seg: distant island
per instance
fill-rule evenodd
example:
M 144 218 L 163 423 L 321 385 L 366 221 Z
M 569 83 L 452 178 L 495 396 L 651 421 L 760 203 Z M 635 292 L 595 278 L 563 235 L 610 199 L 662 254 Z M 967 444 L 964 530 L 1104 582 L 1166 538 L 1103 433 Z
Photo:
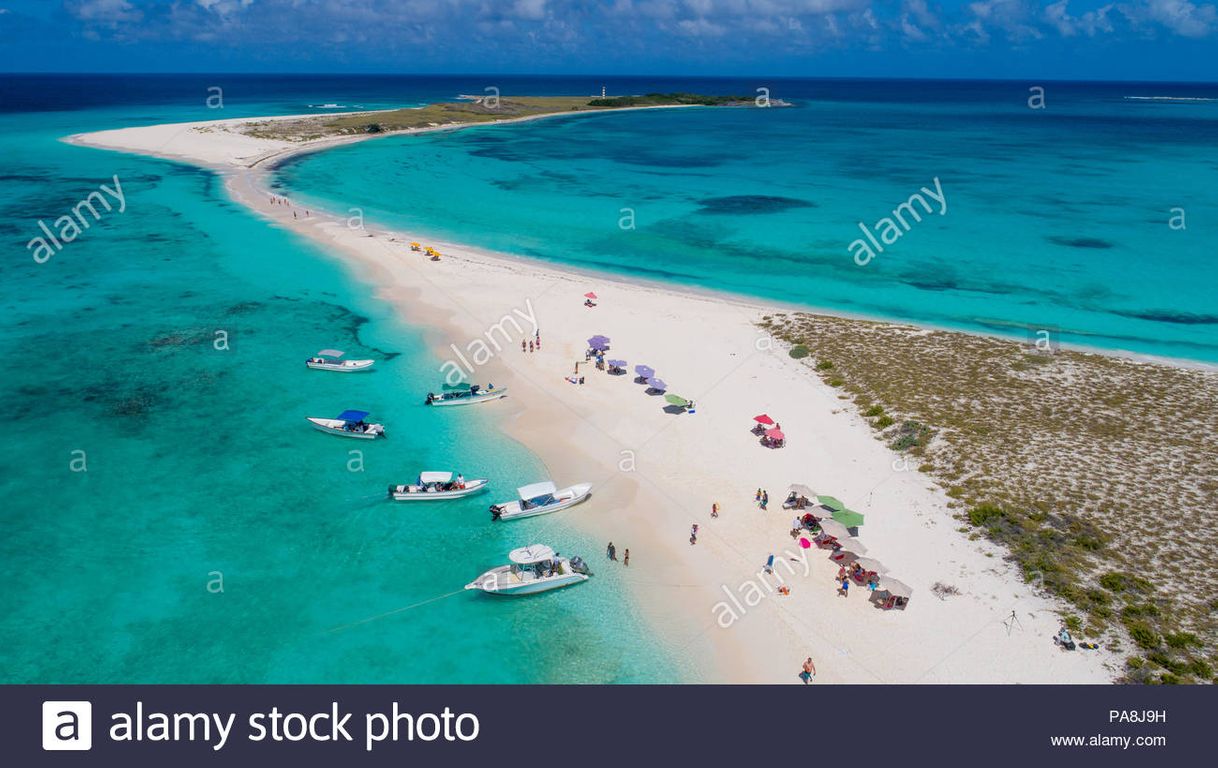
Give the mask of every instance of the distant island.
M 496 95 L 468 96 L 460 101 L 435 103 L 420 107 L 341 114 L 312 115 L 245 123 L 240 132 L 253 138 L 300 142 L 365 134 L 382 134 L 538 117 L 562 113 L 687 106 L 755 106 L 755 100 L 749 96 L 716 96 L 687 93 L 652 93 L 643 95 L 605 97 L 537 96 L 500 97 Z M 773 102 L 777 107 L 786 103 Z

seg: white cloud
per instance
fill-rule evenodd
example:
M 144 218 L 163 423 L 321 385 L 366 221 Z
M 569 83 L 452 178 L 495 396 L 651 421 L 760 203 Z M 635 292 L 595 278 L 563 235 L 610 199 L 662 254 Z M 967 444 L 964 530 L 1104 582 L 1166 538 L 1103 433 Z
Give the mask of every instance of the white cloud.
M 1144 8 L 1140 9 L 1143 15 L 1180 36 L 1197 38 L 1207 36 L 1218 24 L 1218 9 L 1213 5 L 1196 5 L 1188 0 L 1147 0 Z
M 1101 32 L 1110 33 L 1114 28 L 1107 15 L 1115 8 L 1114 4 L 1109 4 L 1092 11 L 1084 12 L 1080 17 L 1072 17 L 1067 8 L 1069 0 L 1060 0 L 1047 6 L 1044 10 L 1044 17 L 1047 23 L 1054 28 L 1064 37 L 1072 37 L 1081 33 L 1091 37 Z

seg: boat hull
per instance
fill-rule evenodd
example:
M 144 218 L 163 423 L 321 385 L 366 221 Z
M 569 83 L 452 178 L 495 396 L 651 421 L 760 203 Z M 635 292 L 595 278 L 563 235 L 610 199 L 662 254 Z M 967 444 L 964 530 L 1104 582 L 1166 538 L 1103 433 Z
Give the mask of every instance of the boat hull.
M 391 497 L 396 501 L 439 501 L 467 497 L 485 491 L 490 481 L 483 479 L 466 481 L 466 489 L 447 491 L 425 492 L 416 491 L 416 492 L 391 491 Z
M 337 420 L 308 417 L 308 420 L 314 429 L 325 433 L 347 438 L 371 440 L 384 436 L 383 425 L 370 425 L 377 429 L 367 432 L 357 432 L 347 431 L 342 428 L 343 422 Z
M 577 573 L 568 573 L 560 576 L 536 580 L 528 580 L 516 583 L 512 581 L 510 576 L 504 578 L 497 568 L 465 586 L 465 590 L 481 591 L 487 594 L 504 595 L 521 595 L 536 594 L 588 581 L 588 575 Z
M 522 509 L 518 500 L 499 505 L 501 509 L 498 519 L 506 521 L 539 516 L 554 513 L 577 505 L 588 499 L 592 488 L 591 484 L 581 484 L 563 489 L 558 492 L 559 498 L 555 503 L 543 506 Z
M 316 370 L 329 371 L 343 373 L 353 373 L 367 371 L 371 370 L 376 360 L 367 360 L 349 361 L 345 363 L 315 363 L 310 361 L 306 361 L 307 369 Z
M 427 404 L 432 407 L 447 407 L 473 405 L 500 399 L 506 396 L 507 392 L 506 388 L 502 389 L 497 389 L 493 392 L 471 397 L 466 397 L 454 398 L 446 400 L 436 399 Z

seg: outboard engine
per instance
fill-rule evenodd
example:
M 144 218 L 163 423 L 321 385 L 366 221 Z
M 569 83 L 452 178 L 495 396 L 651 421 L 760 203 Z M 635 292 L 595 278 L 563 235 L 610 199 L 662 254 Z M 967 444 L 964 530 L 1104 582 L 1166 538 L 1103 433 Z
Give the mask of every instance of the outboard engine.
M 492 504 L 489 509 L 491 516 L 492 521 L 496 521 L 500 520 L 502 512 L 502 507 L 498 505 Z

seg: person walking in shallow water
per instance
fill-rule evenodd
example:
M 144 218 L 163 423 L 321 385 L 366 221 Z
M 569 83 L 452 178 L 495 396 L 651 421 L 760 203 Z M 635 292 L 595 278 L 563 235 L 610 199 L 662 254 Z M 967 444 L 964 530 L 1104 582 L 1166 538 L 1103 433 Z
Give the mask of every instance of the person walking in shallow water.
M 613 561 L 616 561 L 616 549 L 612 541 L 608 543 L 607 550 L 607 558 Z
M 629 567 L 630 552 L 627 547 L 624 552 L 623 565 Z

